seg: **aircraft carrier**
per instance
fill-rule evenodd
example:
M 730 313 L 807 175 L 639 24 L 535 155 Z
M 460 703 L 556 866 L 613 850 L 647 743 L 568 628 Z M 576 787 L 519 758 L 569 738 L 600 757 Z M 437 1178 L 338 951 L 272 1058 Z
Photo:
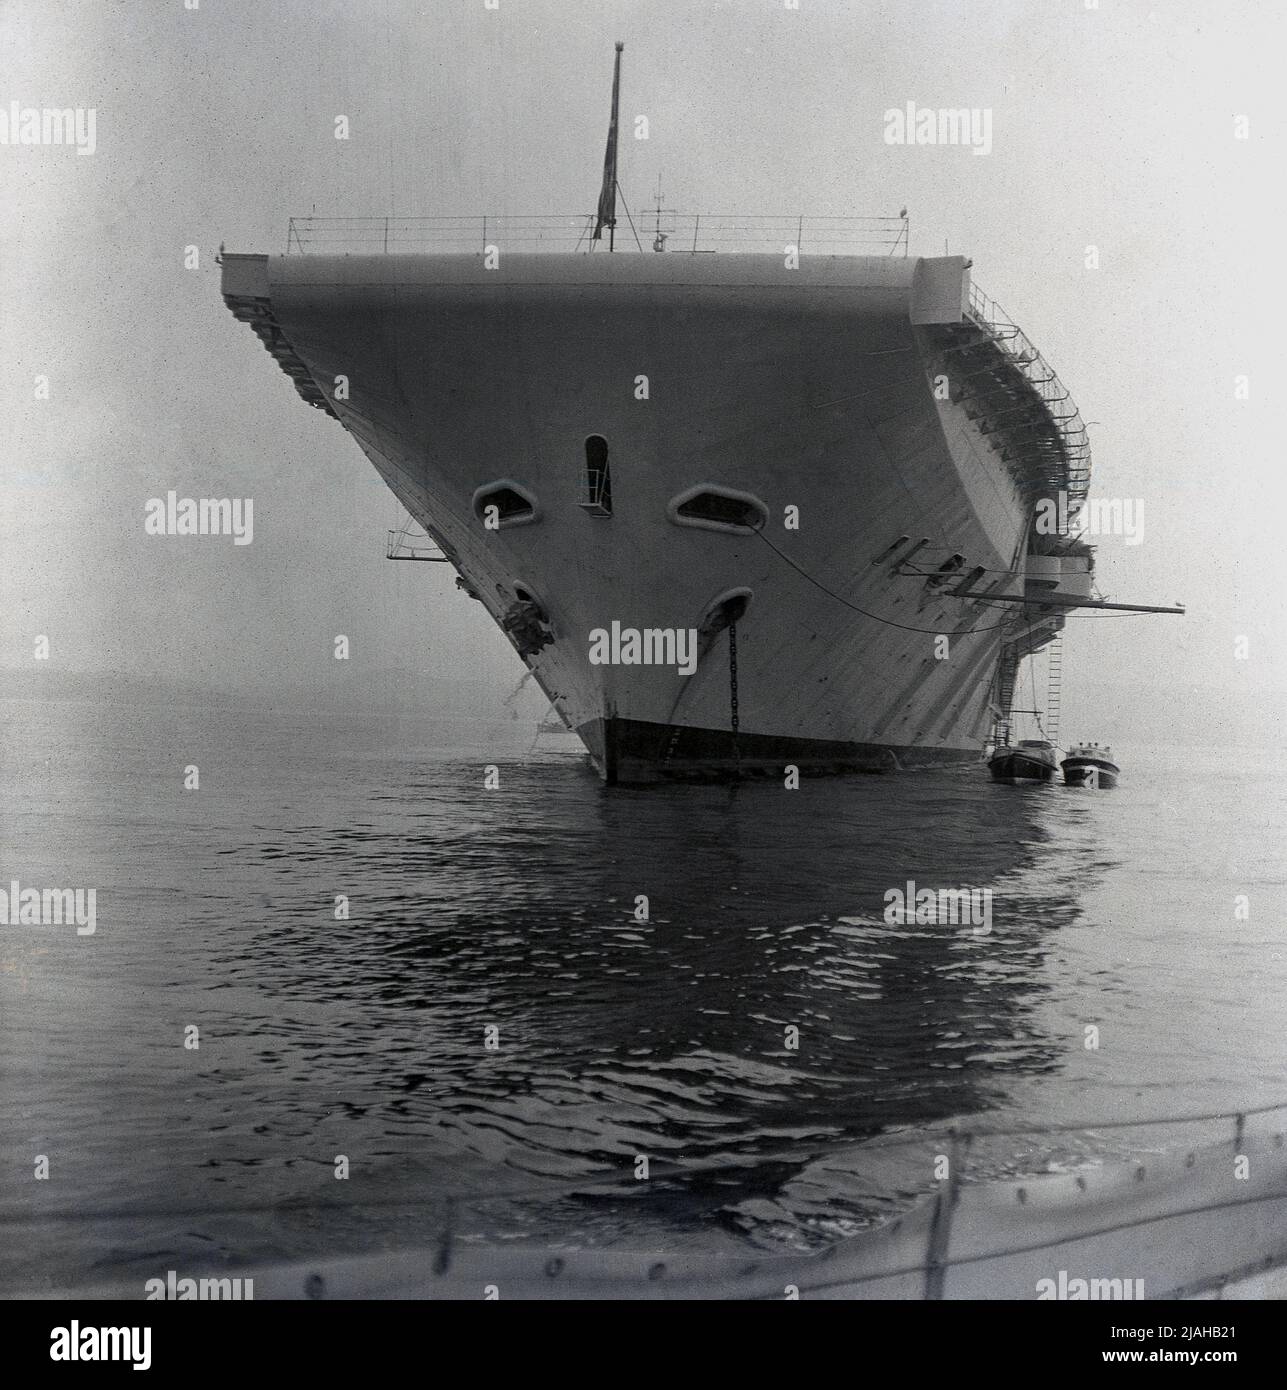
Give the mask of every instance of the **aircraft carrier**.
M 1086 497 L 1091 463 L 1085 430 L 1066 389 L 1027 337 L 973 285 L 967 258 L 907 256 L 904 219 L 665 219 L 648 248 L 607 250 L 586 231 L 563 247 L 558 219 L 296 219 L 284 255 L 222 255 L 222 293 L 230 310 L 250 325 L 305 399 L 347 428 L 407 510 L 458 572 L 458 585 L 491 613 L 608 783 L 709 776 L 890 770 L 976 758 L 1010 715 L 1019 660 L 1055 637 L 1069 607 L 1091 600 L 1094 557 L 1085 542 L 1035 526 L 1039 504 L 1061 496 L 1070 525 Z M 879 254 L 833 254 L 843 238 L 889 231 Z M 686 668 L 673 655 L 674 636 L 694 643 Z M 740 251 L 752 234 L 776 250 Z M 439 249 L 469 237 L 473 249 Z

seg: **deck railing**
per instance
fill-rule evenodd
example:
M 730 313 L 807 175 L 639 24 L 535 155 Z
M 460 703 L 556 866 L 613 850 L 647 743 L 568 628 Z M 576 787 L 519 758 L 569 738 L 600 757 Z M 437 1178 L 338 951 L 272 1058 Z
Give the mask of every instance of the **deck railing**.
M 300 217 L 289 219 L 287 254 L 376 254 L 425 251 L 483 253 L 492 245 L 501 251 L 607 253 L 608 236 L 593 240 L 594 216 L 581 214 L 521 216 L 357 217 Z M 785 252 L 791 246 L 803 254 L 908 255 L 909 231 L 908 216 L 832 217 L 793 215 L 749 216 L 652 211 L 634 220 L 619 214 L 615 232 L 615 250 L 634 253 Z
M 1061 437 L 1065 453 L 1069 517 L 1075 517 L 1082 507 L 1089 489 L 1091 456 L 1087 430 L 1070 393 L 1038 350 L 998 303 L 971 282 L 969 304 L 970 317 L 988 332 L 1006 359 L 1020 372 L 1047 407 Z

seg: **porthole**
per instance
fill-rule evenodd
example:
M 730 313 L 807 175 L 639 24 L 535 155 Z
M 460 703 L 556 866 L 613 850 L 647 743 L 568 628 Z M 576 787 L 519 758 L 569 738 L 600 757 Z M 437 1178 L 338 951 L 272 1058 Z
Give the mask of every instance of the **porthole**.
M 768 522 L 768 509 L 762 501 L 751 494 L 711 484 L 700 484 L 676 496 L 668 505 L 668 516 L 677 524 L 738 534 L 749 534 L 761 529 Z
M 492 518 L 497 529 L 534 522 L 539 518 L 539 510 L 535 497 L 520 485 L 509 479 L 501 479 L 478 488 L 473 495 L 473 509 L 478 519 L 486 524 Z

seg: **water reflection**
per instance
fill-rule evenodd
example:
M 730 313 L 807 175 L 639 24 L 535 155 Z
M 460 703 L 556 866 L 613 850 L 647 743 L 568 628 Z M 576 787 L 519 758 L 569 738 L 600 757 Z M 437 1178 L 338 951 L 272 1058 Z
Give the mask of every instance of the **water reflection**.
M 809 781 L 790 793 L 774 784 L 605 790 L 572 758 L 501 759 L 501 788 L 484 790 L 482 770 L 495 750 L 447 760 L 378 723 L 160 713 L 87 719 L 52 706 L 31 712 L 32 786 L 14 770 L 16 803 L 80 809 L 14 818 L 7 828 L 11 862 L 100 886 L 101 926 L 91 951 L 65 939 L 15 940 L 2 1037 L 10 1067 L 6 1128 L 23 1159 L 0 1171 L 0 1216 L 33 1221 L 0 1259 L 0 1278 L 24 1280 L 34 1266 L 71 1279 L 89 1270 L 323 1254 L 436 1239 L 452 1192 L 460 1230 L 491 1239 L 519 1233 L 562 1243 L 827 1240 L 929 1184 L 923 1154 L 857 1165 L 842 1156 L 874 1136 L 1028 1104 L 1032 1081 L 1069 1068 L 1068 999 L 1087 990 L 1050 965 L 1100 880 L 1116 868 L 1100 819 L 1111 807 L 1046 789 L 995 787 L 978 771 Z M 885 923 L 885 893 L 912 880 L 923 886 L 992 889 L 992 929 Z M 175 798 L 170 752 L 197 741 L 203 792 Z M 26 1153 L 54 1152 L 58 1183 L 25 1180 Z M 1118 988 L 1115 961 L 1093 960 L 1099 998 Z M 615 1191 L 585 1189 L 606 1172 L 626 1177 Z M 638 1155 L 653 1164 L 649 1183 L 632 1181 Z M 200 1027 L 200 1051 L 181 1046 L 190 1024 Z
M 728 1160 L 718 1193 L 723 1204 L 779 1185 L 775 1153 L 983 1112 L 1004 1099 L 1009 1075 L 1055 1070 L 1067 1044 L 1044 1036 L 1035 1006 L 1050 987 L 1041 968 L 1053 937 L 1077 916 L 1075 891 L 1095 866 L 1063 858 L 1057 877 L 1042 871 L 1051 791 L 999 788 L 970 773 L 810 781 L 794 793 L 766 784 L 606 792 L 572 764 L 503 765 L 501 791 L 483 792 L 478 765 L 436 765 L 373 799 L 368 820 L 296 834 L 288 854 L 275 845 L 243 846 L 234 856 L 249 879 L 271 873 L 273 910 L 256 933 L 229 943 L 215 974 L 271 996 L 343 1012 L 344 1029 L 311 1037 L 305 1070 L 298 1048 L 275 1053 L 275 1069 L 317 1078 L 368 1144 L 448 1160 L 486 1190 L 497 1167 L 563 1178 L 628 1167 L 637 1154 L 676 1163 Z M 885 891 L 911 880 L 924 887 L 984 886 L 994 891 L 990 934 L 950 925 L 887 925 Z M 318 908 L 336 893 L 350 894 L 350 920 L 320 922 Z M 279 1024 L 265 1020 L 263 1034 L 282 1042 Z M 647 897 L 648 921 L 635 919 L 638 897 Z

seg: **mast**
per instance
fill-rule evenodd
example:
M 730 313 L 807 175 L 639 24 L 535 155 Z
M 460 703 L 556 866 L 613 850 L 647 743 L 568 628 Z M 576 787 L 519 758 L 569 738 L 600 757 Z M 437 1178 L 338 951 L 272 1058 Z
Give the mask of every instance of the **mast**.
M 621 56 L 624 45 L 619 40 L 615 45 L 614 72 L 612 94 L 611 116 L 604 162 L 603 180 L 597 211 L 596 223 L 592 238 L 599 241 L 604 225 L 609 228 L 609 249 L 614 251 L 616 216 L 617 166 L 619 123 L 619 99 Z

